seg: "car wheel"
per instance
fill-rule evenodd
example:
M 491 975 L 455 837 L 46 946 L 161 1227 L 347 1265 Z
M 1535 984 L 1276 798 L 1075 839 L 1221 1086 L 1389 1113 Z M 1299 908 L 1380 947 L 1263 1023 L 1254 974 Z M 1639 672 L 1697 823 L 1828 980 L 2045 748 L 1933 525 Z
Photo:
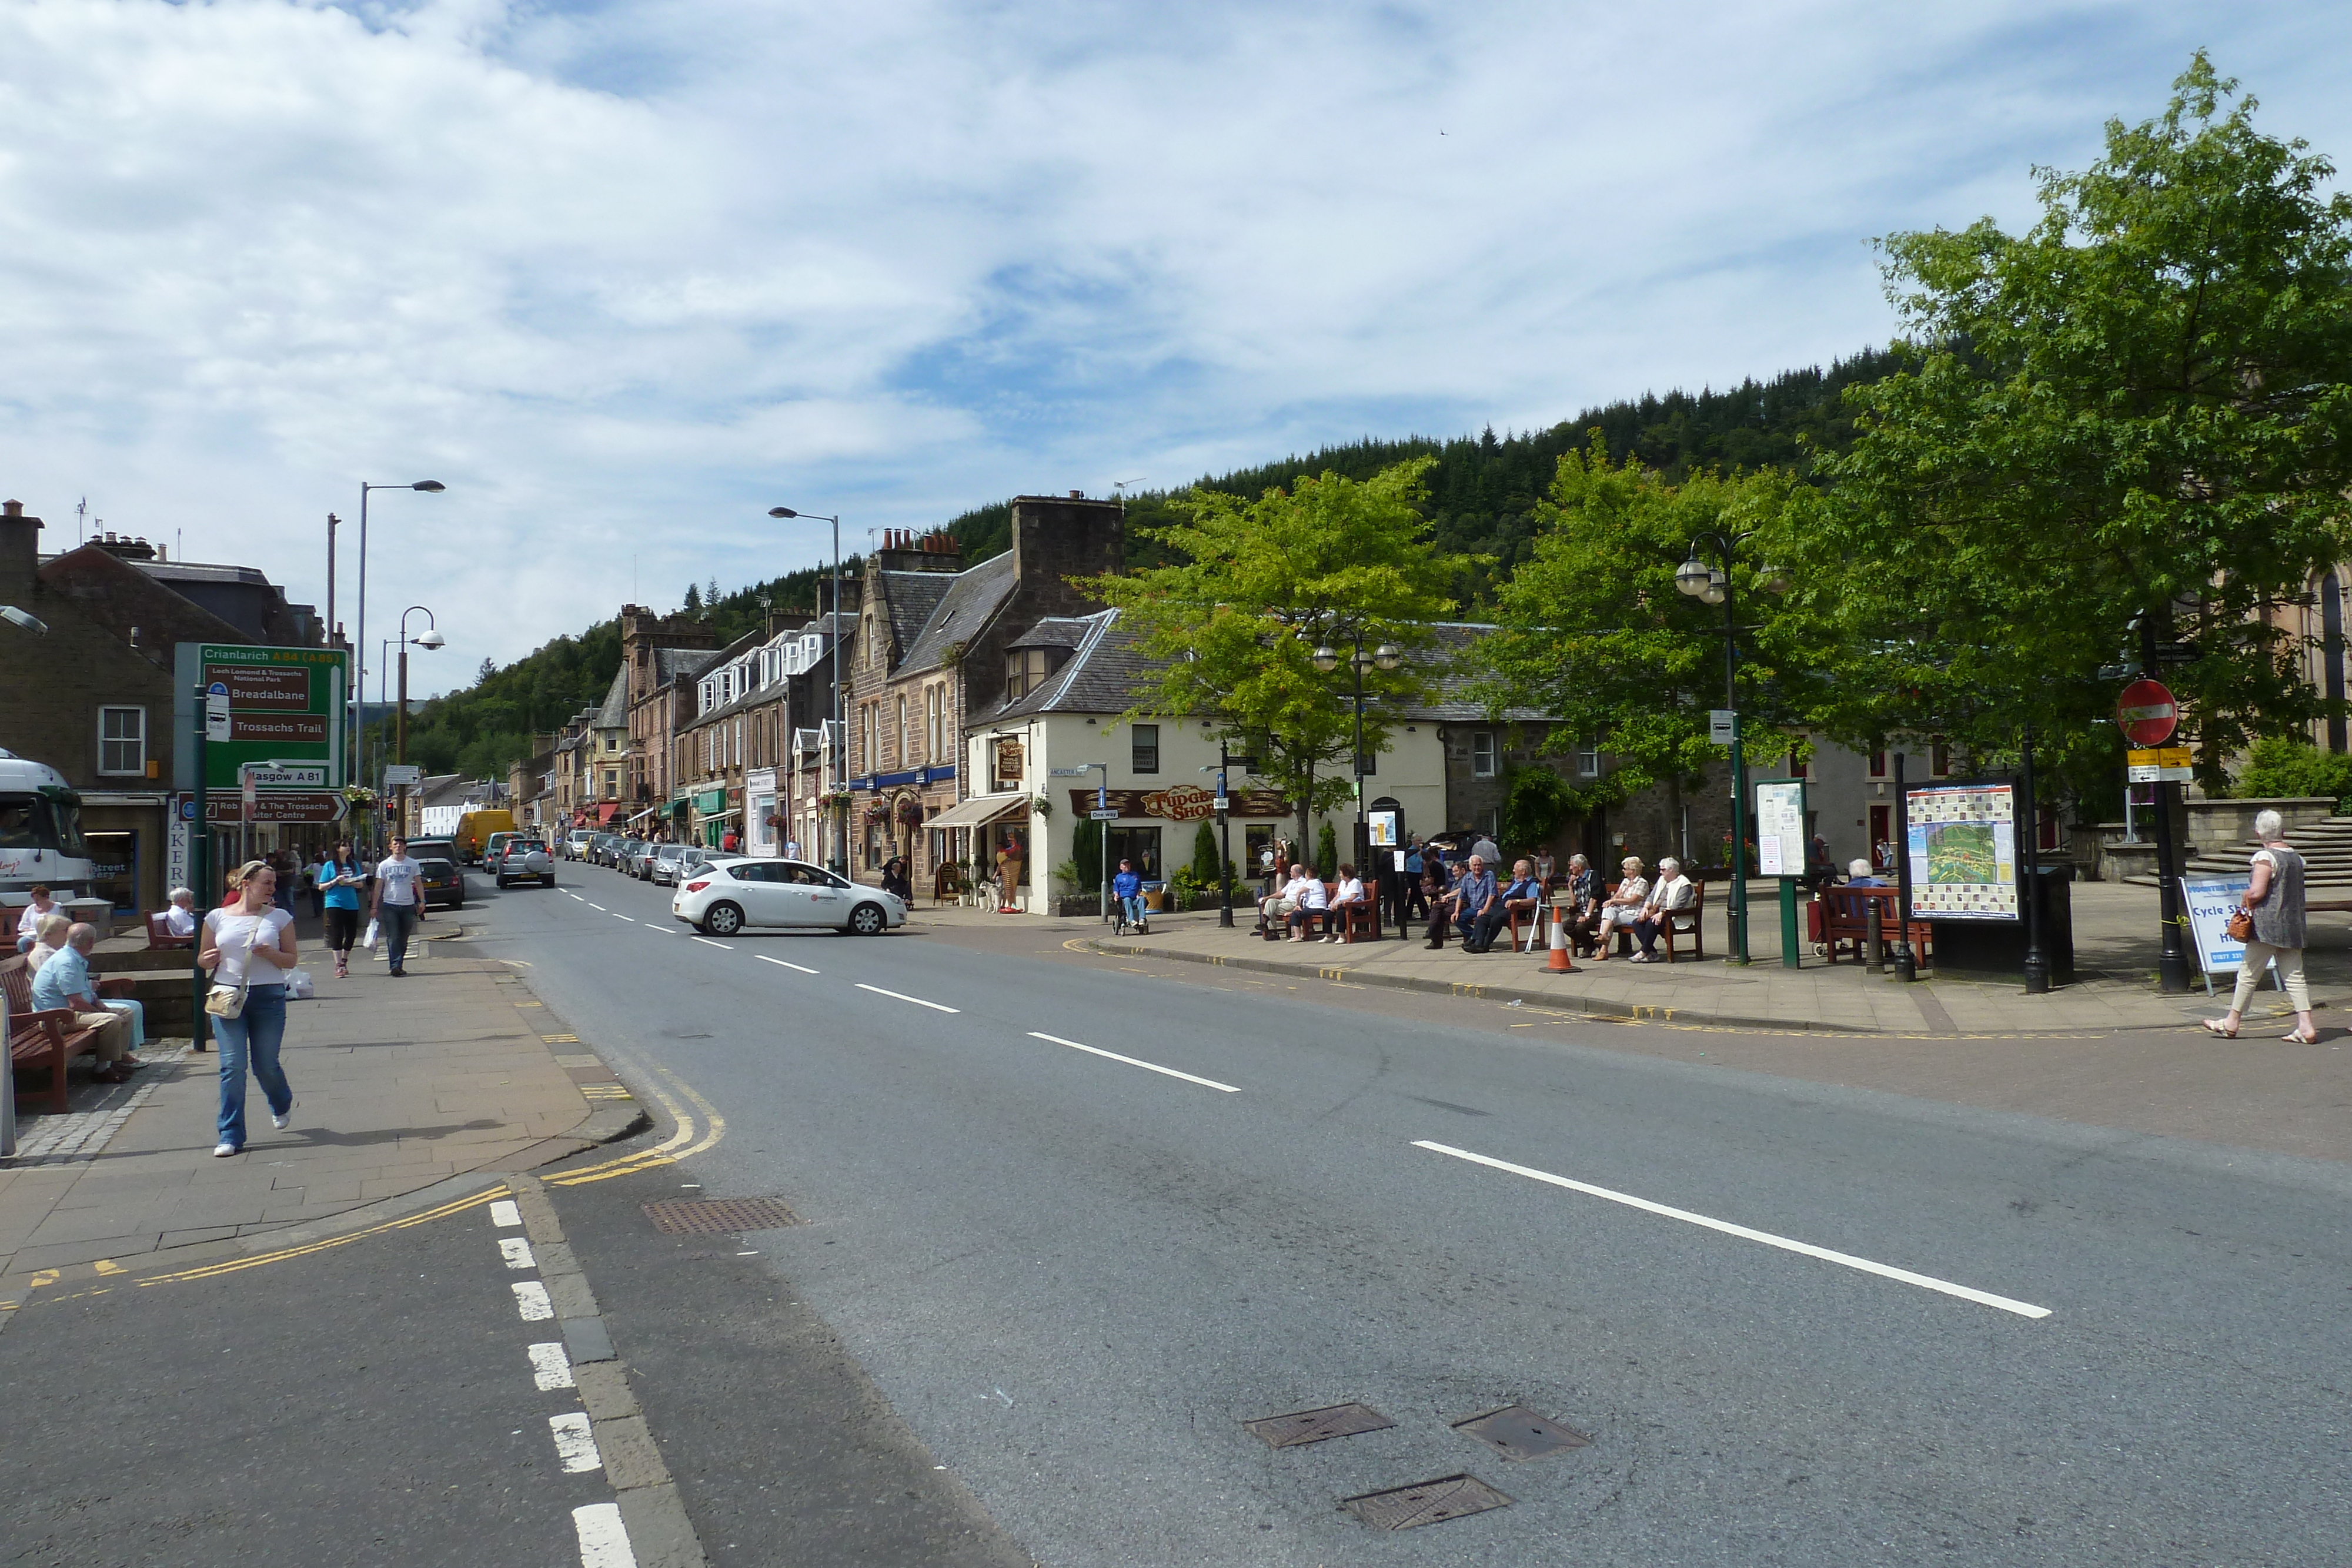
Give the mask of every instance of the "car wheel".
M 700 924 L 703 930 L 709 935 L 719 936 L 730 936 L 740 931 L 743 925 L 743 914 L 738 906 L 730 902 L 721 901 L 711 905 L 707 911 Z
M 862 904 L 856 908 L 849 918 L 847 929 L 852 935 L 864 936 L 879 935 L 887 929 L 887 920 L 885 912 L 878 904 Z

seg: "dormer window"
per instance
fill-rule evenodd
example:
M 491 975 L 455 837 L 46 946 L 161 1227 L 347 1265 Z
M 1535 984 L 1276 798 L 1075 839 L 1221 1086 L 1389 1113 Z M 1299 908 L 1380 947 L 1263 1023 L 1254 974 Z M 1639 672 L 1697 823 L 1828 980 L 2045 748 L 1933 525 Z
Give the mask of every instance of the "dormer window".
M 1013 649 L 1006 654 L 1006 696 L 1008 701 L 1016 701 L 1025 697 L 1043 685 L 1051 672 L 1050 650 L 1044 648 Z

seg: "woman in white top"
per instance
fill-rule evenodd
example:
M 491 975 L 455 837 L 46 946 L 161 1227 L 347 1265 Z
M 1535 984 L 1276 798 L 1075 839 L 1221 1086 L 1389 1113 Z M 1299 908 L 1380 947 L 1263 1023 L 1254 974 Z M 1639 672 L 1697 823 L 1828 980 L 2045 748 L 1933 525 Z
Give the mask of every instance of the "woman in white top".
M 1609 959 L 1612 929 L 1630 928 L 1649 897 L 1650 883 L 1643 876 L 1643 862 L 1639 856 L 1628 856 L 1622 862 L 1622 879 L 1615 892 L 1601 902 L 1596 936 L 1596 962 Z
M 1330 944 L 1340 941 L 1346 915 L 1339 912 L 1339 906 L 1366 902 L 1366 888 L 1352 864 L 1343 863 L 1339 868 L 1339 881 L 1330 901 L 1332 907 L 1324 941 Z
M 277 1129 L 288 1126 L 295 1101 L 278 1061 L 286 1018 L 284 975 L 298 960 L 293 915 L 276 904 L 276 872 L 265 862 L 253 860 L 237 871 L 238 898 L 205 915 L 198 966 L 213 971 L 214 986 L 241 988 L 245 999 L 238 1018 L 206 1017 L 218 1048 L 220 1084 L 216 1158 L 240 1154 L 246 1143 L 245 1101 L 247 1067 L 261 1084 Z

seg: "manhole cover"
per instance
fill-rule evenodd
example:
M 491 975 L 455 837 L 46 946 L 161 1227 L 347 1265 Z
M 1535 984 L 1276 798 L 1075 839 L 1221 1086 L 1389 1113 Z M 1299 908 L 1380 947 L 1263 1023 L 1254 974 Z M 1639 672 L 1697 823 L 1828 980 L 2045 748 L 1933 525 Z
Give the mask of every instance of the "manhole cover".
M 1275 1448 L 1309 1444 L 1331 1438 L 1385 1429 L 1395 1424 L 1377 1411 L 1358 1402 L 1262 1418 L 1245 1423 L 1245 1428 Z
M 1488 1446 L 1503 1457 L 1516 1460 L 1535 1458 L 1560 1450 L 1590 1446 L 1591 1438 L 1541 1416 L 1524 1406 L 1512 1406 L 1455 1424 L 1454 1429 Z
M 1513 1499 L 1472 1476 L 1463 1474 L 1342 1500 L 1342 1505 L 1376 1530 L 1395 1531 L 1422 1526 L 1509 1505 Z
M 724 1200 L 665 1200 L 643 1205 L 644 1210 L 659 1230 L 673 1234 L 741 1234 L 782 1228 L 801 1223 L 784 1204 L 769 1197 Z

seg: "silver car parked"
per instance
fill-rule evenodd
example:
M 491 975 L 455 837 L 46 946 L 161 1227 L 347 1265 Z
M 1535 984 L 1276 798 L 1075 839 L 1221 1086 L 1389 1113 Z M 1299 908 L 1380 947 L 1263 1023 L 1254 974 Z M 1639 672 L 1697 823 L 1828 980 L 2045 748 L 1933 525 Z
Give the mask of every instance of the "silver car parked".
M 698 846 L 669 843 L 653 845 L 646 862 L 646 879 L 658 885 L 677 885 L 684 868 L 698 860 L 700 852 Z
M 541 841 L 514 838 L 502 844 L 499 855 L 492 863 L 498 887 L 504 890 L 518 882 L 527 882 L 551 888 L 556 884 L 553 862 Z

